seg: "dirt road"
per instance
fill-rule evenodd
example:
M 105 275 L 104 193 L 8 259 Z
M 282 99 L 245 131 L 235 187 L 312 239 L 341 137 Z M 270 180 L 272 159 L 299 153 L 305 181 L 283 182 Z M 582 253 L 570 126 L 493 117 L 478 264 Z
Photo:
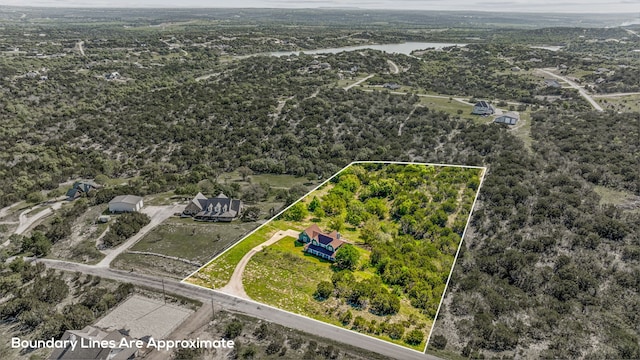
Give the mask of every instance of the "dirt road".
M 279 231 L 273 235 L 270 239 L 255 247 L 245 254 L 236 267 L 228 284 L 217 290 L 227 294 L 247 299 L 250 299 L 244 290 L 242 282 L 242 275 L 246 266 L 253 255 L 266 247 L 275 243 L 284 237 L 289 236 L 297 238 L 300 232 L 293 230 L 287 230 L 285 231 Z
M 389 60 L 387 60 L 387 62 L 390 66 L 390 69 L 393 74 L 398 74 L 399 72 L 399 68 L 393 61 Z
M 85 56 L 85 53 L 83 48 L 84 42 L 85 41 L 80 41 L 76 43 L 76 47 L 78 51 L 79 51 L 82 56 Z
M 348 90 L 354 87 L 359 85 L 369 79 L 375 76 L 375 74 L 371 74 L 364 78 L 359 80 L 356 82 L 352 84 L 345 87 L 344 86 L 344 90 Z

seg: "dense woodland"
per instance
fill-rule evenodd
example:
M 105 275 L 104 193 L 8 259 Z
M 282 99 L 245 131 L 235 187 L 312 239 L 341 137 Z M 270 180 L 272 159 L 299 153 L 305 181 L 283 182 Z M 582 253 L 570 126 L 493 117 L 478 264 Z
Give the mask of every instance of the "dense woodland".
M 9 19 L 0 40 L 3 48 L 18 47 L 26 52 L 0 55 L 0 208 L 28 198 L 38 200 L 40 190 L 49 190 L 70 179 L 103 175 L 111 178 L 140 176 L 137 185 L 140 194 L 174 190 L 243 166 L 257 173 L 279 173 L 326 178 L 354 160 L 404 160 L 486 166 L 488 170 L 436 328 L 431 348 L 472 357 L 497 355 L 539 357 L 640 358 L 640 318 L 640 213 L 634 201 L 615 202 L 603 198 L 595 191 L 602 188 L 621 192 L 628 198 L 640 195 L 639 113 L 593 112 L 572 92 L 556 94 L 565 98 L 556 105 L 537 102 L 552 91 L 509 73 L 510 64 L 498 59 L 506 57 L 521 67 L 531 57 L 541 59 L 543 67 L 563 64 L 588 78 L 601 65 L 616 71 L 597 90 L 605 92 L 637 90 L 638 53 L 627 51 L 639 41 L 620 29 L 553 28 L 528 31 L 515 29 L 479 30 L 501 44 L 477 44 L 464 51 L 426 52 L 419 60 L 393 54 L 398 65 L 412 69 L 397 75 L 388 75 L 387 54 L 372 51 L 330 55 L 322 59 L 332 65 L 329 71 L 301 72 L 314 59 L 308 56 L 231 58 L 235 50 L 224 53 L 219 48 L 187 44 L 188 27 L 125 29 L 121 24 L 92 26 L 37 24 Z M 501 97 L 535 104 L 531 117 L 531 149 L 507 127 L 464 120 L 436 108 L 416 107 L 418 96 L 398 96 L 385 91 L 345 91 L 335 85 L 338 69 L 345 70 L 358 65 L 359 76 L 377 72 L 383 79 L 453 95 Z M 34 253 L 47 248 L 40 235 L 51 240 L 65 231 L 34 233 L 21 250 Z M 563 51 L 532 50 L 518 55 L 528 44 L 566 45 Z M 433 39 L 464 39 L 473 31 L 452 29 Z M 290 36 L 293 31 L 271 24 L 264 29 Z M 79 39 L 85 41 L 85 57 L 73 49 Z M 199 24 L 214 37 L 226 30 Z M 31 49 L 51 55 L 59 52 L 66 56 L 38 58 Z M 606 42 L 606 38 L 627 36 L 626 44 Z M 251 49 L 256 43 L 239 41 L 229 45 Z M 25 76 L 32 70 L 48 76 L 46 80 Z M 105 73 L 120 72 L 122 79 L 105 80 Z M 260 51 L 282 49 L 279 44 L 256 47 Z M 487 77 L 476 75 L 471 68 L 480 68 Z M 376 30 L 355 27 L 354 33 Z M 4 308 L 10 319 L 18 314 Z M 181 46 L 173 49 L 160 40 Z M 207 73 L 216 75 L 196 82 Z M 621 56 L 611 59 L 610 50 Z
M 21 334 L 33 339 L 47 340 L 53 337 L 60 338 L 66 330 L 77 330 L 91 324 L 127 297 L 134 290 L 131 284 L 116 284 L 105 282 L 99 277 L 77 273 L 69 275 L 46 269 L 41 263 L 31 264 L 18 258 L 10 262 L 2 264 L 0 272 L 0 294 L 3 299 L 0 309 L 0 318 L 4 324 L 8 324 Z M 4 344 L 0 349 L 3 357 L 9 357 L 11 353 Z

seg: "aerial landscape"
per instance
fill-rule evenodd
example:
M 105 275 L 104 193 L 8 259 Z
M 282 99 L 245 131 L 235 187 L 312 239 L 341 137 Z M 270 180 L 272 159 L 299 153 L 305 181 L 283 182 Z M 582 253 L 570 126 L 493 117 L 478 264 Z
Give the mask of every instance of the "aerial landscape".
M 639 359 L 640 355 L 640 22 L 639 13 L 532 12 L 343 8 L 271 8 L 267 5 L 242 8 L 172 8 L 62 7 L 57 1 L 26 6 L 0 1 L 0 359 L 415 359 L 524 358 Z

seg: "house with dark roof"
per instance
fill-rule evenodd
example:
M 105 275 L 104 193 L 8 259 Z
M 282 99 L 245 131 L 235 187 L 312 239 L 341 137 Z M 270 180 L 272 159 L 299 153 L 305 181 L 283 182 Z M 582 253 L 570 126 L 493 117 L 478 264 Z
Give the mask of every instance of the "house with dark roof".
M 507 112 L 495 118 L 494 121 L 496 123 L 500 123 L 510 125 L 515 125 L 519 119 L 520 118 L 518 113 L 516 112 Z
M 123 338 L 129 342 L 132 338 L 115 330 L 107 332 L 92 326 L 87 326 L 81 330 L 66 330 L 61 339 L 63 341 L 77 342 L 74 350 L 68 342 L 66 348 L 56 348 L 48 358 L 50 360 L 125 360 L 134 359 L 138 353 L 137 347 L 105 347 L 104 344 L 119 344 Z
M 76 181 L 73 185 L 71 189 L 66 193 L 67 200 L 71 201 L 82 196 L 87 194 L 96 189 L 100 188 L 101 186 L 91 181 Z
M 327 233 L 322 232 L 318 225 L 313 224 L 299 234 L 298 241 L 305 244 L 303 248 L 303 251 L 331 261 L 335 261 L 335 255 L 339 248 L 346 243 L 343 239 L 342 241 L 340 234 L 336 231 L 327 234 Z
M 242 214 L 243 208 L 243 204 L 241 200 L 229 198 L 225 194 L 221 193 L 216 198 L 207 198 L 202 193 L 198 193 L 185 208 L 183 214 L 187 216 L 192 216 L 195 220 L 216 222 L 220 221 L 225 222 L 229 222 L 237 218 Z
M 495 110 L 493 106 L 487 102 L 483 100 L 481 100 L 474 105 L 472 112 L 472 114 L 481 115 L 490 115 L 494 114 Z

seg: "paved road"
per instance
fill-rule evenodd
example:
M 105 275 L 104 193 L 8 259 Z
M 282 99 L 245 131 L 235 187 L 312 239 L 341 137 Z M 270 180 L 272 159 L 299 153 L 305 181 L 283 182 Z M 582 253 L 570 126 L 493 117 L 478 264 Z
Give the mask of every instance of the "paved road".
M 574 82 L 570 80 L 565 77 L 555 74 L 547 70 L 543 69 L 537 69 L 546 74 L 561 80 L 565 82 L 578 91 L 582 97 L 586 99 L 597 111 L 604 111 L 602 107 L 587 93 L 585 89 Z
M 200 301 L 204 304 L 210 304 L 211 301 L 227 310 L 261 319 L 299 330 L 322 337 L 336 340 L 395 359 L 410 360 L 436 360 L 436 357 L 415 351 L 361 334 L 314 320 L 302 317 L 291 313 L 201 287 L 164 278 L 164 285 L 162 278 L 146 275 L 62 261 L 47 259 L 35 260 L 44 264 L 48 267 L 73 272 L 78 271 L 83 273 L 159 290 L 164 288 L 167 292 L 183 296 Z
M 107 255 L 97 264 L 94 266 L 102 268 L 108 268 L 113 260 L 119 255 L 133 245 L 154 228 L 163 222 L 177 212 L 182 212 L 184 208 L 184 205 L 176 205 L 172 206 L 147 206 L 140 211 L 150 216 L 151 220 L 150 223 L 145 226 L 136 234 L 115 249 L 101 251 Z
M 288 236 L 298 238 L 299 232 L 292 230 L 287 230 L 285 231 L 278 231 L 268 240 L 255 247 L 245 254 L 236 267 L 228 284 L 217 290 L 227 294 L 236 296 L 247 299 L 251 299 L 245 292 L 242 281 L 242 276 L 246 266 L 254 254 L 275 243 L 284 237 Z
M 369 79 L 375 76 L 375 74 L 372 74 L 352 84 L 345 87 L 344 86 L 344 90 L 348 90 L 358 85 L 359 85 Z

